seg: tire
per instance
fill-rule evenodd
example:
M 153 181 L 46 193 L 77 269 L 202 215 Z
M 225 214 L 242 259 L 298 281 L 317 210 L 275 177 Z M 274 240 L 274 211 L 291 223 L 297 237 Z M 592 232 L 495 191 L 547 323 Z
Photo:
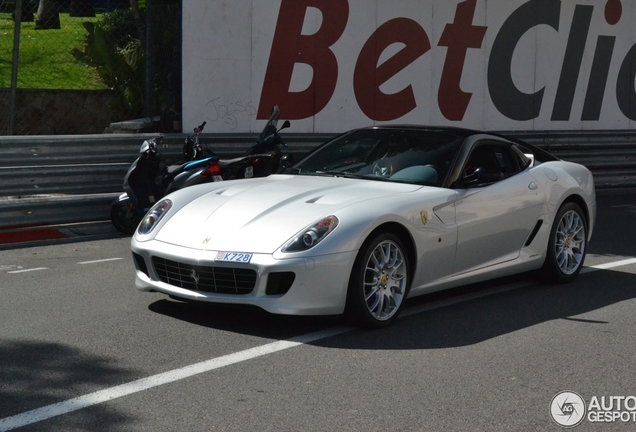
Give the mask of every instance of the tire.
M 130 209 L 129 201 L 124 201 L 115 203 L 111 206 L 110 219 L 113 225 L 117 230 L 126 235 L 132 235 L 140 222 L 134 215 L 134 209 Z
M 355 261 L 350 279 L 347 298 L 346 317 L 351 323 L 359 327 L 368 328 L 380 328 L 388 326 L 397 318 L 405 302 L 409 288 L 409 264 L 403 243 L 398 237 L 390 233 L 383 233 L 372 238 L 363 245 Z
M 582 269 L 587 249 L 587 224 L 584 213 L 578 205 L 572 202 L 567 202 L 558 211 L 551 229 L 545 261 L 541 271 L 543 278 L 551 282 L 564 283 L 572 281 Z

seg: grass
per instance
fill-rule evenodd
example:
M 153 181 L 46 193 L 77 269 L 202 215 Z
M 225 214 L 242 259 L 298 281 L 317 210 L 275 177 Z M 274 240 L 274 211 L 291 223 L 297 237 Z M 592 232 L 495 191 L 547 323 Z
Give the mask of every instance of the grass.
M 95 21 L 99 18 L 73 18 L 65 14 L 60 14 L 61 30 L 35 30 L 35 22 L 22 23 L 20 34 L 20 45 L 18 69 L 18 89 L 40 89 L 87 90 L 96 90 L 105 88 L 93 69 L 76 60 L 71 53 L 74 48 L 81 49 L 87 32 L 82 23 L 89 21 Z M 14 23 L 9 13 L 0 13 L 0 88 L 10 88 L 11 80 L 14 31 Z

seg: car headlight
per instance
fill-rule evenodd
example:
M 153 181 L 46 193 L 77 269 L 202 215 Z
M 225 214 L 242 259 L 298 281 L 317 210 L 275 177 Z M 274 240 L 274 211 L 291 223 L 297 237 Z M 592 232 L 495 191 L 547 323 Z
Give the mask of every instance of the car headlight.
M 297 234 L 294 238 L 283 247 L 282 252 L 297 252 L 306 250 L 312 248 L 320 242 L 331 232 L 335 229 L 339 222 L 338 218 L 334 216 L 328 216 L 310 225 Z
M 138 228 L 138 233 L 141 235 L 146 235 L 150 233 L 162 218 L 168 211 L 173 205 L 172 201 L 168 199 L 165 199 L 160 201 L 151 208 L 146 215 L 140 224 Z

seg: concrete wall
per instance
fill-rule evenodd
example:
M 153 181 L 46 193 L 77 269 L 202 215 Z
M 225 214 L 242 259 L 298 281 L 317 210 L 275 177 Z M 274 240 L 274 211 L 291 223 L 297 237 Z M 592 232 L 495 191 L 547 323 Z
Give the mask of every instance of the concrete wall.
M 205 119 L 208 132 L 259 132 L 274 103 L 280 105 L 282 118 L 292 120 L 292 132 L 335 132 L 382 122 L 456 125 L 484 129 L 511 130 L 572 130 L 631 129 L 636 123 L 636 2 L 629 0 L 190 0 L 183 2 L 183 110 L 184 130 L 190 130 Z

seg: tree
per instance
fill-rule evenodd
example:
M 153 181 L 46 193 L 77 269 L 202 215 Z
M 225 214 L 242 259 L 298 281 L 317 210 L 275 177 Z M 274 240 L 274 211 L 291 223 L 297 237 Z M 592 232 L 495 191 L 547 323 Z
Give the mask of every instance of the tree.
M 144 45 L 145 37 L 145 24 L 146 23 L 142 22 L 138 0 L 130 0 L 130 4 L 133 16 L 138 34 L 137 35 L 138 39 L 142 42 L 142 46 Z
M 58 6 L 56 0 L 40 0 L 37 12 L 35 27 L 36 30 L 55 29 L 61 29 L 61 27 Z
M 69 17 L 95 17 L 95 10 L 92 3 L 92 0 L 70 0 L 69 9 Z

